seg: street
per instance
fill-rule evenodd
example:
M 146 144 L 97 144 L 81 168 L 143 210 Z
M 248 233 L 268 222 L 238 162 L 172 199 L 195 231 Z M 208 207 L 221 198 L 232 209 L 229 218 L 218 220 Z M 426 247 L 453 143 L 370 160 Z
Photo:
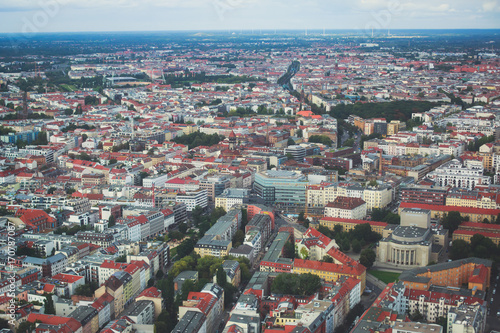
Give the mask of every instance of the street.
M 500 290 L 497 290 L 498 288 L 500 278 L 497 274 L 497 276 L 491 278 L 491 284 L 488 292 L 486 296 L 486 300 L 488 304 L 487 316 L 486 323 L 486 332 L 488 332 L 492 329 L 500 329 L 500 303 L 499 298 L 500 300 L 499 294 Z M 495 291 L 495 294 L 492 293 Z

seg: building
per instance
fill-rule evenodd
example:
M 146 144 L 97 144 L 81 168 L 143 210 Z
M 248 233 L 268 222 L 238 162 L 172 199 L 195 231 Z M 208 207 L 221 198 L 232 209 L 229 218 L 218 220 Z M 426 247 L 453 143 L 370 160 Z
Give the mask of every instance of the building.
M 248 189 L 226 188 L 223 193 L 215 197 L 215 207 L 222 207 L 225 211 L 229 211 L 233 206 L 238 205 L 242 205 L 247 203 L 249 194 L 250 191 Z
M 208 201 L 214 202 L 216 197 L 220 195 L 227 189 L 230 187 L 230 179 L 227 175 L 217 176 L 207 177 L 201 180 L 199 184 L 201 189 L 205 189 L 207 191 Z
M 257 173 L 255 176 L 254 189 L 258 195 L 265 201 L 266 205 L 272 205 L 285 208 L 288 207 L 304 207 L 306 202 L 305 197 L 305 191 L 307 183 L 306 176 L 296 172 L 288 171 L 267 170 L 267 171 Z
M 443 327 L 437 324 L 427 324 L 415 322 L 398 322 L 393 325 L 392 329 L 392 333 L 443 333 Z
M 208 200 L 207 191 L 203 189 L 192 191 L 188 191 L 182 194 L 178 194 L 175 199 L 177 203 L 184 203 L 186 206 L 186 211 L 191 212 L 196 206 L 200 206 L 202 208 L 206 208 L 208 204 Z
M 476 304 L 472 305 L 460 304 L 459 306 L 450 308 L 448 312 L 447 321 L 448 332 L 453 333 L 480 333 L 485 332 L 486 320 L 486 308 L 484 305 Z
M 179 308 L 179 321 L 190 311 L 202 312 L 206 317 L 206 322 L 207 332 L 214 332 L 220 323 L 218 319 L 224 310 L 224 292 L 222 288 L 215 284 L 207 284 L 202 290 L 201 292 L 190 292 L 187 299 Z
M 492 261 L 478 258 L 467 258 L 459 260 L 437 264 L 405 271 L 400 275 L 399 280 L 403 282 L 406 287 L 415 290 L 429 290 L 431 286 L 438 286 L 459 288 L 464 284 L 468 285 L 468 289 L 474 289 L 483 291 L 490 287 L 490 278 Z
M 437 205 L 445 205 L 448 191 L 447 187 L 443 187 L 420 185 L 413 185 L 400 188 L 400 197 L 402 202 L 422 204 Z
M 332 248 L 338 248 L 338 246 L 334 240 L 332 240 L 321 233 L 317 230 L 312 228 L 308 228 L 301 238 L 295 240 L 295 247 L 299 257 L 303 259 L 317 260 L 318 261 L 323 260 L 324 256 L 327 255 Z
M 184 271 L 180 273 L 174 279 L 174 289 L 176 294 L 180 294 L 182 290 L 182 286 L 186 280 L 190 280 L 194 282 L 195 284 L 198 280 L 198 271 L 191 271 L 187 270 L 189 271 Z
M 142 325 L 149 325 L 153 324 L 155 316 L 154 304 L 153 301 L 147 300 L 139 300 L 132 303 L 122 314 L 122 316 L 126 316 L 132 320 L 137 324 Z
M 328 217 L 324 217 L 319 220 L 319 225 L 324 226 L 333 231 L 336 225 L 342 226 L 342 232 L 348 232 L 354 229 L 357 225 L 366 224 L 370 224 L 372 231 L 376 232 L 382 236 L 384 231 L 388 225 L 386 222 L 382 222 L 362 220 L 351 219 Z M 317 227 L 314 224 L 313 227 Z
M 360 220 L 366 217 L 367 207 L 366 203 L 363 199 L 359 198 L 354 198 L 339 196 L 332 202 L 328 203 L 325 207 L 325 216 L 328 217 L 350 219 L 355 219 Z
M 262 245 L 265 244 L 271 235 L 273 230 L 273 223 L 270 215 L 266 214 L 256 214 L 252 218 L 245 227 L 245 243 L 254 247 L 256 252 L 260 252 Z M 258 246 L 254 245 L 257 241 L 256 238 L 260 239 L 258 242 Z
M 295 259 L 293 262 L 293 273 L 300 274 L 310 273 L 319 276 L 323 280 L 330 282 L 336 282 L 342 276 L 355 278 L 361 280 L 361 290 L 364 290 L 366 285 L 366 268 L 360 264 L 355 262 L 351 265 L 346 265 L 331 263 L 300 259 Z
M 227 279 L 227 283 L 229 283 L 236 287 L 239 287 L 241 280 L 241 271 L 240 266 L 238 261 L 232 260 L 225 260 L 222 265 L 222 267 L 226 275 Z M 214 277 L 214 282 L 216 281 L 216 277 Z
M 90 306 L 78 306 L 73 312 L 68 315 L 69 318 L 73 318 L 82 325 L 82 333 L 95 333 L 99 331 L 99 324 L 98 311 L 94 307 Z
M 287 147 L 284 151 L 285 155 L 286 155 L 290 154 L 293 160 L 297 161 L 298 163 L 303 162 L 306 155 L 306 148 L 301 146 L 302 145 L 292 145 Z
M 45 211 L 36 209 L 18 209 L 15 214 L 16 217 L 6 217 L 15 225 L 19 227 L 24 226 L 24 227 L 32 230 L 37 233 L 44 232 L 55 229 L 56 227 L 56 220 L 52 217 L 48 215 Z
M 458 230 L 455 230 L 453 234 L 452 240 L 462 239 L 470 243 L 470 240 L 474 235 L 479 234 L 493 241 L 496 245 L 500 244 L 500 225 L 494 224 L 480 223 L 468 222 L 464 222 L 459 225 Z
M 467 207 L 487 209 L 500 209 L 500 194 L 495 190 L 484 190 L 486 191 L 476 189 L 471 191 L 462 189 L 454 188 L 447 194 L 445 205 L 450 206 Z
M 442 229 L 438 230 L 431 229 L 430 220 L 430 211 L 417 209 L 404 209 L 401 214 L 401 224 L 393 229 L 387 228 L 383 239 L 379 241 L 378 252 L 378 260 L 383 263 L 400 267 L 403 266 L 427 266 L 431 261 L 436 262 L 444 252 L 447 246 L 448 235 L 447 231 Z
M 228 255 L 232 247 L 232 240 L 221 240 L 216 237 L 218 236 L 210 235 L 206 235 L 200 239 L 195 246 L 195 252 L 202 257 L 209 255 L 209 256 L 213 256 L 221 258 Z
M 481 162 L 475 164 L 471 163 L 465 163 L 465 165 L 457 159 L 451 161 L 444 164 L 428 174 L 427 177 L 432 180 L 435 181 L 438 186 L 449 186 L 461 188 L 465 188 L 471 190 L 480 185 L 489 185 L 491 181 L 490 177 L 484 175 L 484 168 Z
M 419 204 L 402 202 L 399 207 L 399 213 L 406 208 L 415 208 L 427 210 L 431 211 L 431 218 L 435 219 L 439 219 L 443 218 L 445 214 L 448 214 L 453 211 L 459 212 L 462 217 L 468 217 L 470 222 L 483 222 L 485 218 L 491 221 L 495 221 L 497 217 L 500 213 L 500 209 L 492 209 L 476 208 L 468 207 L 450 206 L 446 206 L 423 204 Z
M 277 235 L 269 247 L 265 249 L 266 251 L 260 263 L 260 272 L 292 273 L 293 263 L 292 259 L 286 258 L 281 258 L 285 244 L 291 239 L 291 233 L 284 231 L 280 231 Z
M 206 317 L 204 313 L 192 310 L 189 310 L 184 314 L 175 327 L 171 333 L 207 333 L 206 322 Z

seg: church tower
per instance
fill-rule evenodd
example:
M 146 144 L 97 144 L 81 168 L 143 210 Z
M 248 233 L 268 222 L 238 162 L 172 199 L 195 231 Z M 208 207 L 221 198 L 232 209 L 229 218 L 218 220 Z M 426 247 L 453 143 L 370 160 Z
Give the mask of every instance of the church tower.
M 233 130 L 232 130 L 228 137 L 229 141 L 229 149 L 231 150 L 235 150 L 236 144 L 236 139 L 237 139 L 235 134 Z

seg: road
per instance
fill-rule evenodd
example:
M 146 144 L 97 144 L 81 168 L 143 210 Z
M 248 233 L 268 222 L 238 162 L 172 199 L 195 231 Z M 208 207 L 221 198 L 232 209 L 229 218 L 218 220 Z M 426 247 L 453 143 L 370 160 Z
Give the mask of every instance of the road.
M 485 332 L 490 332 L 490 329 L 496 329 L 500 328 L 500 315 L 496 315 L 500 313 L 500 289 L 498 289 L 500 278 L 497 274 L 497 276 L 491 278 L 491 285 L 488 292 L 486 296 L 486 300 L 488 304 L 488 313 L 486 320 L 486 328 Z M 495 289 L 495 294 L 492 293 Z

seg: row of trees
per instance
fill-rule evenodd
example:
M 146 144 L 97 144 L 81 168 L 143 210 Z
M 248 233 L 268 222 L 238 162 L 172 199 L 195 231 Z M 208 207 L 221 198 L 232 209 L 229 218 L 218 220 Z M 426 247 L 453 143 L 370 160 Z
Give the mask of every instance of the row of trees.
M 489 136 L 485 136 L 476 141 L 473 141 L 468 144 L 468 150 L 471 151 L 479 151 L 479 148 L 484 144 L 489 143 L 495 141 L 495 139 L 493 135 Z
M 229 256 L 222 258 L 211 256 L 198 257 L 200 256 L 193 253 L 193 254 L 186 256 L 175 262 L 169 274 L 175 277 L 184 271 L 189 270 L 198 271 L 198 277 L 211 280 L 219 266 L 226 260 L 235 260 L 239 262 L 241 271 L 241 277 L 244 282 L 250 279 L 250 264 L 247 258 L 241 257 L 236 258 Z
M 439 103 L 434 103 L 422 101 L 390 101 L 392 102 L 376 103 L 370 103 L 340 104 L 334 107 L 329 113 L 332 116 L 336 118 L 346 119 L 351 115 L 356 115 L 365 119 L 374 118 L 385 118 L 389 121 L 394 120 L 400 120 L 405 121 L 411 119 L 412 113 L 420 112 L 424 112 L 434 107 L 439 105 Z
M 192 149 L 201 146 L 211 146 L 217 144 L 226 138 L 222 135 L 217 134 L 215 133 L 210 135 L 199 132 L 194 132 L 190 134 L 186 135 L 179 136 L 173 139 L 173 141 L 179 144 L 188 145 L 188 149 Z
M 470 243 L 464 240 L 459 239 L 452 241 L 452 247 L 450 251 L 450 259 L 456 260 L 471 257 L 475 257 L 487 259 L 490 259 L 494 261 L 500 261 L 500 246 L 497 246 L 491 239 L 479 234 L 475 234 L 470 240 Z
M 321 279 L 316 275 L 309 273 L 304 274 L 282 273 L 277 276 L 274 280 L 271 286 L 271 291 L 276 294 L 298 295 L 303 296 L 308 296 L 312 295 L 318 291 L 321 287 Z
M 374 210 L 373 208 L 371 215 L 372 221 L 376 221 L 385 222 L 391 224 L 395 224 L 399 225 L 400 223 L 400 216 L 397 214 L 393 213 L 389 210 L 385 209 L 381 209 L 375 208 Z
M 333 143 L 331 139 L 328 136 L 324 135 L 311 135 L 313 136 L 309 137 L 308 142 L 313 143 L 320 143 L 325 145 L 329 147 L 331 147 Z

